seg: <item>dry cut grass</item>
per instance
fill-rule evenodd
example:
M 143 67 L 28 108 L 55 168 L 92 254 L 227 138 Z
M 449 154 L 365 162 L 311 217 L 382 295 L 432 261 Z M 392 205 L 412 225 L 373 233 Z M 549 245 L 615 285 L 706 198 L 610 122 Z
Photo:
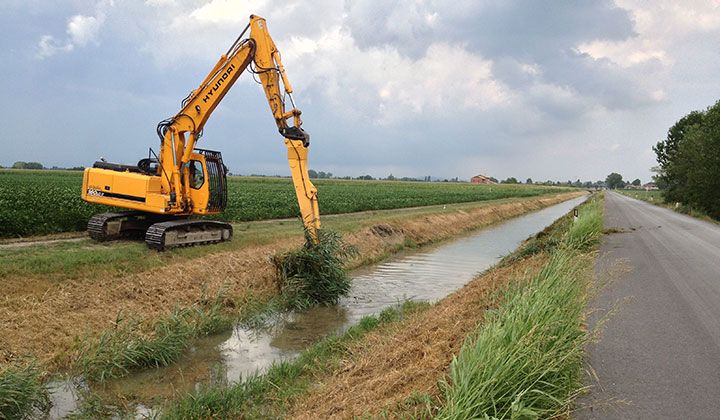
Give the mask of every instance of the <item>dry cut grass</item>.
M 47 369 L 63 368 L 71 364 L 81 338 L 86 334 L 94 337 L 102 331 L 113 327 L 119 312 L 140 316 L 150 324 L 157 318 L 170 315 L 175 308 L 190 306 L 199 302 L 202 296 L 215 296 L 222 287 L 228 299 L 226 305 L 233 311 L 255 297 L 277 294 L 274 283 L 275 271 L 271 258 L 280 252 L 302 244 L 303 238 L 299 235 L 277 240 L 271 244 L 212 254 L 199 259 L 181 262 L 135 274 L 96 278 L 90 275 L 56 279 L 12 278 L 4 279 L 0 311 L 0 366 L 7 366 L 29 354 L 37 356 L 41 365 Z M 383 257 L 405 246 L 419 245 L 447 238 L 582 195 L 585 191 L 494 205 L 487 203 L 478 207 L 405 219 L 388 217 L 385 222 L 345 234 L 346 242 L 357 247 L 365 259 L 353 263 L 357 265 Z

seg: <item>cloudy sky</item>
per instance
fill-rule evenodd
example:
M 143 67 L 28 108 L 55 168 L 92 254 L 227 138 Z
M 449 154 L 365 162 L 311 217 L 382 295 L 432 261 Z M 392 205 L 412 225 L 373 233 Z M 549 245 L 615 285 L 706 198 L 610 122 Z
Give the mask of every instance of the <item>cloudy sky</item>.
M 691 110 L 702 109 L 720 99 L 720 1 L 621 1 L 403 0 L 392 1 L 142 0 L 1 0 L 0 11 L 0 165 L 8 166 L 17 161 L 40 161 L 46 166 L 89 166 L 102 155 L 110 161 L 133 163 L 160 145 L 155 133 L 156 123 L 178 112 L 180 100 L 199 84 L 245 26 L 251 13 L 263 16 L 280 51 L 311 141 L 310 167 L 340 175 L 469 177 L 482 173 L 505 179 L 599 180 L 612 171 L 647 181 L 655 161 L 651 148 L 675 121 Z M 277 131 L 260 86 L 245 73 L 209 120 L 199 147 L 220 150 L 233 173 L 288 174 L 285 147 Z

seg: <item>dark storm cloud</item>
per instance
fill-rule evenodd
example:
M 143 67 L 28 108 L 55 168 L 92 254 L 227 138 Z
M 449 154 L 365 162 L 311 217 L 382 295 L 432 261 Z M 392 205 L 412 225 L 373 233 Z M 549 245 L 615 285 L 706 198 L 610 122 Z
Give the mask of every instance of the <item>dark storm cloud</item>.
M 552 1 L 532 2 L 522 1 L 500 2 L 480 5 L 461 15 L 456 13 L 442 20 L 442 26 L 452 28 L 447 32 L 455 41 L 466 40 L 469 47 L 489 58 L 510 56 L 538 61 L 547 55 L 573 48 L 580 43 L 595 40 L 622 40 L 634 35 L 632 20 L 627 11 L 618 8 L 610 1 L 584 0 L 586 1 Z
M 465 1 L 453 2 L 451 7 L 446 7 L 440 2 L 426 1 L 416 2 L 388 1 L 384 2 L 366 1 L 346 2 L 347 24 L 359 46 L 366 47 L 390 44 L 409 56 L 421 56 L 429 43 L 437 41 L 457 41 L 490 59 L 507 56 L 536 61 L 547 54 L 572 48 L 580 43 L 595 40 L 622 40 L 634 35 L 633 22 L 627 11 L 616 7 L 611 1 L 586 0 L 582 1 L 545 1 L 541 2 L 511 1 L 494 2 Z
M 429 43 L 439 41 L 462 44 L 469 50 L 493 61 L 493 75 L 512 89 L 522 90 L 537 84 L 548 84 L 562 87 L 572 94 L 587 98 L 586 104 L 593 102 L 609 109 L 633 108 L 648 103 L 648 93 L 639 88 L 628 71 L 607 60 L 596 60 L 575 50 L 580 44 L 597 40 L 618 41 L 634 36 L 633 21 L 628 12 L 615 6 L 612 1 L 560 1 L 526 2 L 522 1 L 482 2 L 474 1 L 453 3 L 452 7 L 443 7 L 440 3 L 429 1 L 407 4 L 397 1 L 381 2 L 347 2 L 346 7 L 348 15 L 347 23 L 358 45 L 362 48 L 392 45 L 402 53 L 412 58 L 423 56 Z M 546 112 L 560 118 L 574 116 L 584 111 L 577 101 L 558 103 L 557 98 L 547 97 Z M 541 99 L 530 97 L 529 101 L 543 108 Z M 452 71 L 452 62 L 447 65 Z

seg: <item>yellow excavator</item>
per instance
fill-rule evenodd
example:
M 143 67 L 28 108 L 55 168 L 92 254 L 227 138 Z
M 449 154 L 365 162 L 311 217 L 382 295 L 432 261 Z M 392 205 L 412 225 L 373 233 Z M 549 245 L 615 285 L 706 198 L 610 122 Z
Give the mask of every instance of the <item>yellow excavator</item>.
M 307 168 L 309 136 L 302 128 L 301 112 L 295 104 L 292 94 L 293 90 L 286 76 L 279 52 L 268 32 L 265 19 L 251 14 L 250 22 L 226 53 L 222 56 L 204 81 L 182 101 L 182 107 L 176 115 L 158 123 L 157 133 L 161 141 L 159 156 L 151 148 L 148 158 L 141 159 L 136 166 L 110 163 L 102 159 L 84 171 L 82 199 L 88 202 L 129 209 L 131 211 L 97 214 L 89 220 L 88 231 L 91 238 L 104 241 L 142 233 L 149 248 L 163 250 L 178 247 L 227 241 L 232 237 L 232 226 L 227 223 L 203 219 L 188 219 L 192 215 L 217 215 L 227 206 L 227 171 L 220 152 L 195 148 L 210 115 L 246 68 L 260 79 L 276 123 L 288 149 L 288 157 L 293 181 L 304 225 L 316 241 L 320 225 L 317 190 L 309 180 Z M 293 109 L 285 111 L 284 95 L 289 98 Z M 249 28 L 249 38 L 242 38 Z

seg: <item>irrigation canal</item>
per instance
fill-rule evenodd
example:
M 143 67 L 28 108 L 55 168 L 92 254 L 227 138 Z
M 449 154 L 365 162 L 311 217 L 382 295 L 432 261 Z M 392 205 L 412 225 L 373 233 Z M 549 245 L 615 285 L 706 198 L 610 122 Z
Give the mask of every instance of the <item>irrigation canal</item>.
M 465 285 L 479 273 L 492 266 L 503 256 L 515 250 L 523 240 L 538 232 L 585 200 L 589 196 L 582 196 L 475 232 L 454 241 L 399 254 L 379 264 L 352 271 L 353 285 L 349 298 L 343 300 L 337 305 L 281 315 L 269 328 L 251 329 L 238 326 L 229 331 L 197 340 L 192 347 L 179 361 L 168 367 L 138 371 L 125 378 L 110 381 L 104 388 L 91 390 L 112 400 L 114 396 L 124 395 L 148 405 L 195 390 L 206 384 L 233 384 L 254 373 L 260 372 L 275 361 L 297 357 L 305 348 L 329 334 L 340 334 L 367 315 L 376 314 L 407 299 L 419 301 L 437 301 Z M 76 411 L 86 385 L 75 377 L 54 383 L 51 393 L 52 407 L 49 419 L 59 419 Z M 139 419 L 153 411 L 145 406 L 138 404 L 136 412 Z

